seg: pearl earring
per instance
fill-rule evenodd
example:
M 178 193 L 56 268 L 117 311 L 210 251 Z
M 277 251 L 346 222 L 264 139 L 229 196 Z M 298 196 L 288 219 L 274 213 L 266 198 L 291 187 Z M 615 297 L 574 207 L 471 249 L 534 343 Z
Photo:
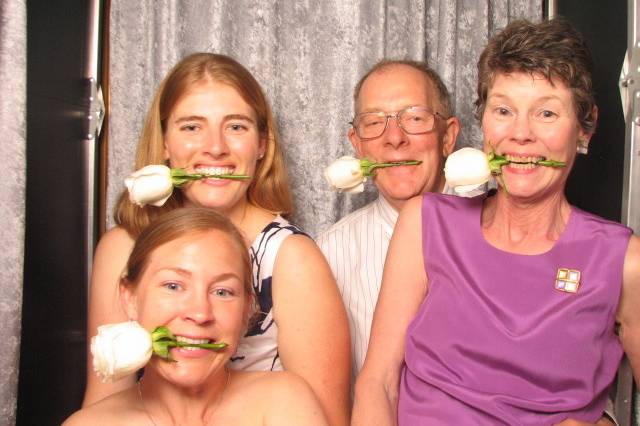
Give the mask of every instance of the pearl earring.
M 577 153 L 585 155 L 588 154 L 588 142 L 582 139 L 579 139 L 578 142 L 576 152 L 577 150 Z

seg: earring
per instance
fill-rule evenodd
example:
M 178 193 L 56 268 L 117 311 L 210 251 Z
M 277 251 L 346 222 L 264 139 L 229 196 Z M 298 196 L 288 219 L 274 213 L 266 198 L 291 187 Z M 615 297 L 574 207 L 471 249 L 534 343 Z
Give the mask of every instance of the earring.
M 577 150 L 577 153 L 585 155 L 588 154 L 588 141 L 581 139 L 579 139 L 578 142 L 576 152 Z
M 258 158 L 259 160 L 263 159 L 264 155 L 265 154 L 260 154 Z

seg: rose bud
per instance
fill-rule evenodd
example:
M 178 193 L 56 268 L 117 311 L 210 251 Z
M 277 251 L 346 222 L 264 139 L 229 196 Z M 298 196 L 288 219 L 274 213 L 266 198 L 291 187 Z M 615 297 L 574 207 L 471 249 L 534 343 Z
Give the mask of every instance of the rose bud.
M 343 156 L 332 163 L 324 170 L 324 175 L 328 183 L 333 189 L 349 193 L 354 193 L 363 192 L 365 177 L 362 170 L 360 160 L 349 156 Z
M 130 201 L 142 207 L 147 204 L 158 206 L 162 206 L 171 195 L 173 190 L 173 185 L 171 173 L 171 169 L 163 165 L 148 165 L 133 173 L 125 179 L 125 184 L 129 192 L 129 197 Z
M 489 181 L 491 177 L 491 172 L 487 155 L 483 151 L 470 147 L 466 147 L 452 153 L 446 160 L 444 169 L 446 181 L 449 187 L 453 188 L 456 193 L 463 194 L 473 191 Z
M 146 365 L 152 355 L 152 341 L 150 333 L 134 321 L 98 326 L 98 334 L 91 339 L 91 352 L 93 356 L 93 367 L 96 372 L 103 382 L 113 382 L 132 374 Z

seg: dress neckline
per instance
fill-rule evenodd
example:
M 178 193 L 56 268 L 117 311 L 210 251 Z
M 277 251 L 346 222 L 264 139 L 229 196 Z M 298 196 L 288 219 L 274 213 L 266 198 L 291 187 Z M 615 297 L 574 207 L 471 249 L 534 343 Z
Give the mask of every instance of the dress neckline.
M 474 232 L 476 233 L 476 237 L 480 239 L 481 243 L 487 247 L 491 251 L 504 255 L 518 257 L 528 257 L 545 256 L 553 254 L 567 239 L 571 239 L 574 234 L 576 210 L 573 206 L 569 204 L 569 216 L 566 224 L 558 239 L 553 244 L 551 248 L 543 252 L 534 254 L 524 254 L 507 251 L 499 248 L 490 243 L 485 237 L 482 231 L 482 214 L 484 203 L 488 197 L 487 195 L 480 197 L 476 212 L 477 216 L 476 226 L 474 226 Z

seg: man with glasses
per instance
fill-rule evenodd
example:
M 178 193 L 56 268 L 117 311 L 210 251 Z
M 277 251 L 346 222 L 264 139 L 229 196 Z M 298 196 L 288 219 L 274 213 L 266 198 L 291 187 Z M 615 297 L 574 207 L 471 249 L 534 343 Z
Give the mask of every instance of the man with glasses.
M 363 364 L 369 339 L 372 318 L 380 287 L 384 262 L 390 239 L 399 211 L 408 199 L 428 191 L 435 192 L 446 191 L 443 170 L 445 158 L 452 152 L 460 128 L 457 118 L 452 116 L 450 96 L 439 76 L 423 62 L 405 61 L 382 61 L 375 65 L 357 84 L 354 91 L 355 114 L 348 136 L 359 158 L 366 158 L 378 162 L 413 160 L 423 161 L 419 166 L 404 166 L 379 169 L 373 180 L 379 191 L 377 200 L 345 217 L 320 235 L 318 243 L 327 258 L 338 283 L 350 319 L 353 359 L 353 375 L 357 375 Z

